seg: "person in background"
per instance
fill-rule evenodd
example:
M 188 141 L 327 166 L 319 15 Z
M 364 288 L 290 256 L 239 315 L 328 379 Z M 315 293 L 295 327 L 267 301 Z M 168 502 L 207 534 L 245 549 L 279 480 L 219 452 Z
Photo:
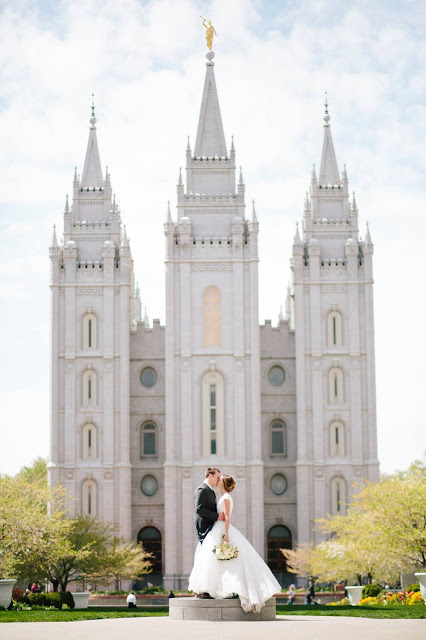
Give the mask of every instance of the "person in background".
M 167 596 L 167 598 L 175 598 L 175 595 L 173 591 L 171 590 L 170 590 Z
M 127 599 L 128 608 L 136 608 L 136 597 L 133 591 L 128 594 Z
M 289 586 L 288 593 L 288 600 L 287 604 L 289 605 L 293 605 L 294 604 L 295 596 L 295 586 L 296 585 L 292 584 Z

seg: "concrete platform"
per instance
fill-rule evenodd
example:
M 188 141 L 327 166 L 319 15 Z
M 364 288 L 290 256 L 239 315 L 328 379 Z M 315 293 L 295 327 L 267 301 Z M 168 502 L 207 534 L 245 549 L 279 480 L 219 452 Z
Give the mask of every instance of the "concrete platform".
M 173 620 L 204 621 L 268 621 L 275 620 L 276 616 L 276 598 L 271 598 L 266 601 L 265 605 L 259 613 L 245 613 L 241 607 L 240 599 L 201 599 L 190 597 L 192 598 L 180 598 L 170 599 L 169 604 L 169 619 Z

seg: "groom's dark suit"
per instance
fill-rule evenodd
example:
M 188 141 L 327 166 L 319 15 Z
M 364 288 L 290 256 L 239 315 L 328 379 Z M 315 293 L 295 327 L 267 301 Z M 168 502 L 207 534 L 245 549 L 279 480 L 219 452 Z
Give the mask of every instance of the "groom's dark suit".
M 195 490 L 195 522 L 197 535 L 200 542 L 202 543 L 218 518 L 215 493 L 205 481 Z

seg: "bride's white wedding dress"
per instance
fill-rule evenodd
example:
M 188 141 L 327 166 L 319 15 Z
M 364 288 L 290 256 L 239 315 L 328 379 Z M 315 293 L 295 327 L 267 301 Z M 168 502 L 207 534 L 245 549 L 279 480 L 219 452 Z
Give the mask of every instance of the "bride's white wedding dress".
M 229 529 L 229 543 L 238 547 L 238 557 L 230 560 L 218 560 L 213 550 L 214 546 L 221 544 L 225 531 L 225 522 L 217 521 L 204 540 L 202 546 L 199 542 L 195 553 L 194 564 L 189 580 L 189 590 L 198 593 L 209 593 L 213 598 L 222 599 L 238 594 L 244 612 L 259 611 L 264 606 L 265 601 L 277 593 L 281 592 L 281 587 L 268 567 L 240 531 L 230 524 Z M 225 493 L 220 499 L 217 505 L 218 513 L 224 512 L 224 500 L 230 500 L 230 513 L 232 513 L 233 501 L 231 494 Z

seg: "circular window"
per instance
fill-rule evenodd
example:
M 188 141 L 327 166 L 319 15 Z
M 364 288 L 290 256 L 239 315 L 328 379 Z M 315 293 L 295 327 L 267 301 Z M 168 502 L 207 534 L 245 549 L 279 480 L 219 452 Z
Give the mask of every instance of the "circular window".
M 141 489 L 144 495 L 149 497 L 154 496 L 158 489 L 158 483 L 155 477 L 151 475 L 145 475 L 141 482 Z
M 284 494 L 287 489 L 287 480 L 285 476 L 279 473 L 273 475 L 271 479 L 270 485 L 272 492 L 276 495 L 280 495 Z
M 272 367 L 269 371 L 268 376 L 270 383 L 274 386 L 280 386 L 284 383 L 285 379 L 285 372 L 283 368 L 277 365 Z
M 157 380 L 157 376 L 156 372 L 153 368 L 149 367 L 148 367 L 144 369 L 143 370 L 140 377 L 142 385 L 147 388 L 151 388 L 155 385 Z

